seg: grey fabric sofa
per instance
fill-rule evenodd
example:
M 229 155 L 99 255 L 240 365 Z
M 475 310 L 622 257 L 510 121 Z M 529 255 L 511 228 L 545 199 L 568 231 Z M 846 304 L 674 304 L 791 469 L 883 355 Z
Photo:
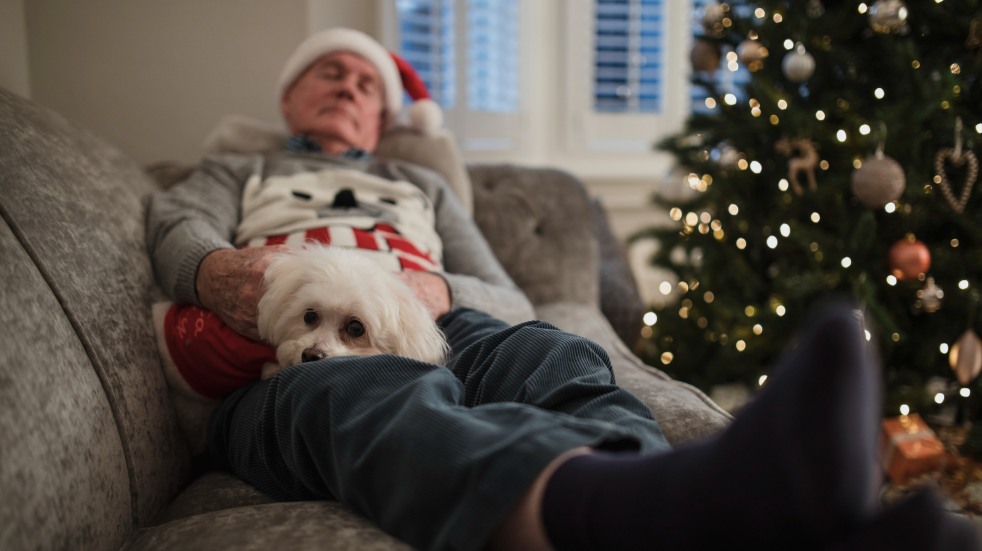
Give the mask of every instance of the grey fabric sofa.
M 58 115 L 10 93 L 0 91 L 0 321 L 0 549 L 397 549 L 405 546 L 334 502 L 277 503 L 228 474 L 196 471 L 160 368 L 149 309 L 158 295 L 144 245 L 143 200 L 156 186 L 142 169 L 112 146 Z M 619 382 L 637 393 L 651 406 L 673 444 L 707 435 L 726 425 L 730 417 L 699 392 L 641 364 L 615 334 L 599 310 L 600 276 L 598 240 L 590 216 L 590 199 L 578 181 L 560 172 L 501 166 L 469 167 L 475 186 L 476 218 L 503 263 L 532 300 L 541 318 L 598 341 L 610 352 Z

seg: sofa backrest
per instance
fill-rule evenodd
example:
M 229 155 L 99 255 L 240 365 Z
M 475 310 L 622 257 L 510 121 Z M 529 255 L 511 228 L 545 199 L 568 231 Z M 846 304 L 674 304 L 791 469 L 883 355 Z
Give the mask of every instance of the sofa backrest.
M 150 317 L 150 305 L 156 289 L 144 244 L 143 199 L 154 186 L 140 168 L 118 151 L 66 119 L 6 91 L 0 90 L 0 277 L 0 464 L 0 549 L 54 548 L 117 549 L 134 525 L 146 524 L 187 482 L 191 458 L 179 432 L 160 369 Z
M 594 215 L 590 198 L 583 183 L 567 172 L 548 168 L 532 168 L 502 164 L 476 165 L 467 166 L 473 186 L 474 218 L 503 267 L 535 306 L 565 301 L 599 305 L 599 247 L 594 225 Z

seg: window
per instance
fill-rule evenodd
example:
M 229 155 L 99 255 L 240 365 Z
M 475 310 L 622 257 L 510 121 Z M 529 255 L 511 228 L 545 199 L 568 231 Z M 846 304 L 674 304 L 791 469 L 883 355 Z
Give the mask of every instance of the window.
M 454 2 L 437 0 L 397 0 L 396 6 L 399 17 L 399 52 L 415 69 L 426 85 L 433 99 L 445 108 L 452 108 L 456 101 Z
M 721 61 L 720 66 L 713 74 L 708 77 L 720 93 L 734 93 L 741 101 L 746 98 L 745 86 L 750 80 L 750 74 L 745 66 L 727 58 L 734 50 L 727 45 L 721 52 Z M 703 24 L 703 20 L 707 6 L 718 3 L 717 0 L 693 0 L 692 27 L 692 36 L 697 39 L 706 35 Z M 691 89 L 691 108 L 693 112 L 706 114 L 713 113 L 706 105 L 705 101 L 709 93 L 706 87 L 694 83 Z M 752 6 L 736 6 L 732 9 L 743 10 L 750 10 Z
M 662 88 L 663 26 L 662 0 L 597 0 L 595 7 L 594 76 L 594 109 L 600 112 L 657 112 L 661 110 Z
M 453 130 L 465 151 L 508 151 L 518 148 L 521 138 L 519 115 L 520 106 L 519 81 L 519 27 L 518 0 L 396 0 L 395 4 L 398 27 L 396 43 L 400 54 L 415 67 L 435 100 L 443 107 L 447 127 Z
M 588 152 L 650 154 L 655 142 L 680 128 L 689 111 L 688 90 L 688 46 L 691 40 L 688 30 L 690 3 L 664 0 L 568 0 L 563 3 L 566 10 L 565 40 L 567 101 L 565 115 L 567 149 L 573 153 Z

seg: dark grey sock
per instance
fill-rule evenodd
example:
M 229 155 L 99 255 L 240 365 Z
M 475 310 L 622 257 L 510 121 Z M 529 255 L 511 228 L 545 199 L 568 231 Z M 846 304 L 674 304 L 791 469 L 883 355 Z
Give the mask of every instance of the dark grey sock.
M 562 465 L 548 482 L 543 501 L 543 520 L 549 536 L 558 549 L 701 549 L 737 542 L 750 548 L 819 548 L 874 517 L 877 511 L 877 490 L 881 477 L 876 454 L 881 398 L 879 367 L 871 357 L 858 311 L 841 303 L 822 309 L 803 333 L 798 346 L 786 356 L 758 397 L 738 414 L 733 424 L 719 436 L 655 456 L 601 453 L 577 457 Z

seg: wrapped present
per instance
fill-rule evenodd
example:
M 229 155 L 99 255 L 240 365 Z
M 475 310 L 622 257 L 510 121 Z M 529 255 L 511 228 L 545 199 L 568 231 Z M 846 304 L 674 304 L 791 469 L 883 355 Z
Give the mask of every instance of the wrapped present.
M 940 469 L 944 464 L 945 448 L 936 435 L 916 413 L 882 420 L 883 429 L 881 440 L 881 456 L 883 465 L 891 481 L 898 485 L 904 484 L 913 477 Z

